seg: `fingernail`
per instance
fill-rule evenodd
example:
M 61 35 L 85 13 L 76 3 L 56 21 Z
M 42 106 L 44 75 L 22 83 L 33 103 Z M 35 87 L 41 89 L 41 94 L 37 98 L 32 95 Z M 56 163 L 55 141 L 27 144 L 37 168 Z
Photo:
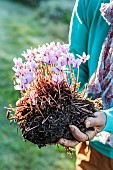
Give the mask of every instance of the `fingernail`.
M 89 128 L 90 126 L 90 121 L 87 121 L 86 124 L 86 128 Z
M 62 140 L 61 143 L 61 145 L 64 145 L 65 144 L 65 140 Z
M 73 125 L 69 125 L 70 128 L 73 132 L 74 130 L 74 129 Z
M 64 143 L 63 142 L 60 144 L 64 146 Z

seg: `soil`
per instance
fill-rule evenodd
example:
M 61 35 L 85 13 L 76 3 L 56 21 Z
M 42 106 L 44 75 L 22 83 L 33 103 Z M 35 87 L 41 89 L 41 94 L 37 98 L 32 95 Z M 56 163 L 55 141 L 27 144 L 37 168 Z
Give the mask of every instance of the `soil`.
M 88 99 L 85 99 L 79 95 L 77 91 L 71 92 L 68 86 L 64 84 L 60 87 L 60 93 L 56 92 L 53 93 L 54 89 L 59 89 L 59 87 L 55 87 L 51 86 L 52 89 L 50 94 L 46 93 L 42 94 L 40 89 L 40 97 L 36 99 L 36 105 L 34 105 L 30 106 L 29 102 L 23 103 L 23 106 L 21 106 L 17 107 L 15 113 L 13 117 L 17 122 L 22 132 L 24 139 L 38 145 L 39 148 L 46 146 L 47 144 L 51 145 L 57 143 L 57 141 L 61 138 L 70 139 L 74 139 L 69 129 L 69 125 L 74 125 L 78 127 L 81 131 L 85 133 L 87 129 L 85 127 L 84 122 L 86 118 L 91 116 L 94 117 L 94 114 L 93 114 L 96 110 L 98 106 L 100 106 L 98 102 L 94 102 Z M 43 103 L 41 96 L 46 96 L 46 98 L 43 98 Z M 50 95 L 51 95 L 51 99 L 50 100 Z M 93 130 L 92 128 L 89 130 Z M 44 86 L 47 86 L 47 82 L 46 85 Z
M 93 113 L 94 111 L 95 113 L 94 105 L 88 101 L 86 100 L 78 100 L 73 102 L 73 105 L 67 105 L 64 109 L 64 105 L 59 109 L 57 110 L 54 106 L 52 107 L 48 106 L 47 111 L 45 111 L 44 117 L 40 115 L 37 115 L 37 113 L 35 107 L 35 105 L 32 109 L 31 114 L 28 114 L 26 118 L 20 125 L 24 139 L 26 139 L 30 141 L 35 144 L 37 144 L 39 148 L 40 148 L 47 145 L 45 144 L 51 144 L 55 143 L 61 138 L 70 139 L 74 139 L 69 130 L 69 125 L 75 125 L 83 132 L 85 132 L 87 130 L 84 125 L 84 122 L 86 118 L 90 116 L 94 116 Z M 27 113 L 30 110 L 26 110 Z

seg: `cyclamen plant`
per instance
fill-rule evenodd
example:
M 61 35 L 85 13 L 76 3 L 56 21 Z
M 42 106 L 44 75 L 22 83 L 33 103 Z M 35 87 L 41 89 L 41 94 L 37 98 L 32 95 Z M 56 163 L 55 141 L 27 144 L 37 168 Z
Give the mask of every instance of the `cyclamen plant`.
M 43 45 L 33 49 L 32 48 L 27 50 L 22 53 L 23 58 L 13 58 L 14 64 L 13 69 L 15 73 L 14 82 L 14 86 L 15 90 L 20 90 L 21 94 L 21 98 L 16 102 L 16 106 L 14 109 L 10 104 L 10 108 L 7 108 L 8 112 L 7 116 L 10 120 L 16 120 L 22 132 L 24 139 L 36 144 L 40 147 L 46 146 L 46 144 L 51 144 L 55 143 L 62 137 L 69 139 L 74 139 L 68 128 L 69 124 L 73 124 L 77 126 L 82 132 L 86 132 L 86 128 L 84 124 L 85 119 L 89 116 L 94 116 L 96 105 L 89 100 L 84 98 L 83 95 L 78 93 L 78 89 L 79 82 L 77 82 L 77 78 L 74 74 L 74 69 L 78 69 L 78 75 L 79 73 L 79 68 L 80 64 L 85 62 L 91 57 L 83 52 L 81 56 L 77 54 L 78 58 L 75 58 L 74 54 L 69 52 L 69 44 L 64 44 L 52 42 L 52 43 Z M 9 118 L 9 114 L 13 111 L 16 113 L 10 115 L 12 116 Z
M 74 72 L 72 70 L 72 69 L 79 68 L 80 64 L 86 62 L 89 58 L 90 56 L 85 54 L 84 51 L 82 55 L 83 56 L 77 55 L 78 57 L 76 60 L 73 53 L 69 53 L 69 48 L 68 44 L 64 44 L 52 42 L 53 43 L 43 45 L 33 49 L 32 48 L 27 50 L 25 53 L 25 50 L 22 54 L 26 61 L 24 62 L 23 63 L 22 58 L 14 58 L 13 60 L 15 64 L 13 68 L 13 69 L 15 72 L 15 76 L 16 76 L 14 80 L 15 86 L 14 85 L 15 90 L 19 90 L 23 91 L 29 88 L 30 87 L 30 83 L 35 80 L 35 79 L 40 73 L 40 69 L 43 69 L 44 76 L 46 77 L 49 72 L 52 82 L 60 84 L 59 83 L 62 81 L 67 81 L 66 78 L 66 74 Z

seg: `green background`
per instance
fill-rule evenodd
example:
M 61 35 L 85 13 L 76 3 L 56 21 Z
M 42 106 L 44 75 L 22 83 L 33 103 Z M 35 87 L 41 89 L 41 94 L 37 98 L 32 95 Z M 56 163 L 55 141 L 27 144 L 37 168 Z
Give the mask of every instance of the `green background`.
M 4 107 L 8 107 L 9 104 L 15 105 L 16 100 L 18 99 L 20 95 L 18 91 L 14 91 L 13 82 L 12 80 L 14 73 L 12 69 L 13 65 L 13 57 L 20 57 L 23 51 L 32 47 L 36 47 L 45 43 L 53 41 L 57 42 L 58 41 L 68 43 L 68 37 L 69 25 L 71 14 L 74 4 L 74 0 L 63 0 L 57 1 L 53 0 L 49 1 L 46 0 L 42 1 L 35 7 L 28 3 L 23 4 L 18 1 L 17 3 L 16 0 L 11 1 L 9 0 L 0 0 L 0 170 L 71 170 L 75 169 L 75 155 L 74 151 L 72 159 L 66 152 L 62 146 L 50 146 L 40 149 L 35 145 L 29 142 L 24 142 L 20 131 L 17 132 L 18 126 L 13 122 L 10 126 L 10 122 L 6 118 L 6 111 Z

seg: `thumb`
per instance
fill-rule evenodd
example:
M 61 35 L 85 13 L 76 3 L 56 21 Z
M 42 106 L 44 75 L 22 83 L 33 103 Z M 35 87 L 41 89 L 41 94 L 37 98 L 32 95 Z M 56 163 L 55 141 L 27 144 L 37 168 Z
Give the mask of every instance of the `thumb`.
M 106 117 L 104 113 L 102 112 L 96 112 L 94 113 L 95 117 L 88 117 L 85 122 L 85 124 L 86 128 L 93 127 L 97 127 L 105 125 L 106 119 Z
M 99 126 L 98 125 L 98 120 L 95 118 L 90 117 L 86 119 L 85 124 L 86 128 L 93 127 Z

